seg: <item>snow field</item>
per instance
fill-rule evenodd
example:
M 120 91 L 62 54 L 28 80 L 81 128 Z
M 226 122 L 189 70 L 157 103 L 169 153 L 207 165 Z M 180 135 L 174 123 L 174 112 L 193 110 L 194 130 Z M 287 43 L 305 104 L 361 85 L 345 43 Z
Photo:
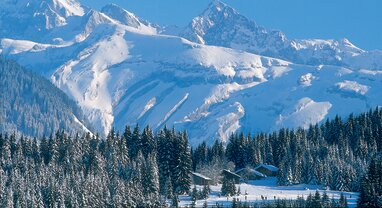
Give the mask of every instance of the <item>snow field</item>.
M 229 197 L 219 196 L 221 188 L 221 184 L 214 186 L 210 186 L 211 190 L 211 194 L 207 200 L 208 206 L 213 206 L 217 203 L 222 204 L 228 207 L 232 204 L 233 197 L 242 202 L 255 203 L 270 203 L 277 199 L 287 199 L 294 200 L 301 196 L 306 199 L 309 194 L 314 195 L 317 189 L 321 195 L 325 192 L 320 186 L 303 184 L 288 186 L 276 186 L 276 177 L 269 177 L 262 180 L 250 181 L 247 183 L 236 184 L 236 188 L 240 187 L 241 193 L 239 196 Z M 358 198 L 358 193 L 350 192 L 343 192 L 338 191 L 326 190 L 326 192 L 331 200 L 333 197 L 336 201 L 339 199 L 341 192 L 346 197 L 348 201 L 349 207 L 356 207 L 356 203 Z M 187 196 L 180 196 L 180 205 L 183 206 L 192 205 L 191 197 Z M 206 200 L 198 200 L 196 204 L 197 207 L 202 207 Z M 201 190 L 203 186 L 197 186 L 197 188 Z M 262 200 L 262 195 L 265 199 L 265 196 L 267 200 Z

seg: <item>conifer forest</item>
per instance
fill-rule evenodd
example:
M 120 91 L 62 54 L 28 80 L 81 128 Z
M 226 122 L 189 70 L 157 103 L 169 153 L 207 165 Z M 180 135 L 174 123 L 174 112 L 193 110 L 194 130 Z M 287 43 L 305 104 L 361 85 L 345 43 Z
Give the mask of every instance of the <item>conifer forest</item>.
M 191 172 L 201 172 L 214 179 L 221 169 L 235 170 L 263 163 L 270 164 L 280 168 L 277 177 L 277 184 L 282 185 L 307 184 L 319 184 L 334 190 L 359 192 L 358 207 L 381 207 L 382 177 L 381 137 L 382 133 L 382 110 L 376 109 L 359 115 L 351 115 L 345 119 L 337 117 L 322 124 L 312 126 L 308 129 L 285 129 L 269 134 L 246 135 L 242 133 L 232 135 L 227 144 L 216 141 L 211 147 L 204 143 L 194 148 L 190 147 L 186 132 L 178 132 L 174 129 L 165 128 L 155 132 L 148 127 L 141 129 L 138 125 L 132 128 L 128 127 L 122 132 L 111 131 L 105 140 L 89 133 L 72 135 L 59 131 L 48 137 L 30 138 L 9 133 L 0 133 L 0 154 L 1 158 L 0 179 L 0 202 L 2 207 L 156 207 L 170 205 L 177 206 L 179 195 L 189 195 L 195 199 L 208 198 L 209 188 L 205 187 L 201 193 L 192 186 Z M 232 202 L 232 206 L 243 207 L 259 206 L 264 207 L 346 207 L 346 197 L 342 197 L 340 201 L 333 201 L 323 194 L 317 193 L 305 199 L 289 200 L 279 200 L 266 204 L 250 204 L 237 201 Z M 222 195 L 234 195 L 238 191 L 234 184 L 223 177 Z

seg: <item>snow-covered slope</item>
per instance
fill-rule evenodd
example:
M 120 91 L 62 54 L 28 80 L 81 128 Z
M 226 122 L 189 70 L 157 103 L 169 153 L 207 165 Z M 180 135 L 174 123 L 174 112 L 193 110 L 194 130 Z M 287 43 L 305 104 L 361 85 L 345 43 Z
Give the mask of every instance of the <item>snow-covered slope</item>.
M 213 1 L 205 11 L 199 16 L 195 17 L 192 21 L 179 35 L 195 42 L 203 44 L 223 46 L 246 51 L 258 54 L 284 59 L 295 63 L 313 65 L 323 64 L 362 68 L 374 67 L 376 69 L 382 69 L 382 64 L 381 62 L 382 56 L 379 52 L 367 52 L 354 46 L 348 39 L 334 40 L 319 40 L 315 39 L 305 40 L 289 40 L 281 31 L 271 31 L 257 25 L 255 22 L 240 14 L 234 9 L 227 5 L 219 1 Z
M 197 200 L 195 205 L 192 204 L 193 202 L 190 196 L 179 196 L 180 201 L 179 205 L 183 207 L 192 206 L 199 207 L 203 207 L 206 202 L 209 207 L 216 206 L 217 203 L 225 207 L 231 207 L 233 199 L 234 198 L 244 203 L 250 204 L 255 203 L 260 204 L 273 203 L 275 198 L 280 199 L 295 200 L 299 197 L 303 196 L 307 196 L 310 194 L 314 195 L 317 190 L 321 195 L 325 192 L 334 200 L 338 201 L 342 193 L 347 198 L 349 207 L 353 208 L 357 206 L 357 201 L 359 194 L 355 192 L 345 192 L 329 190 L 325 190 L 322 186 L 304 184 L 284 186 L 277 186 L 277 178 L 273 177 L 268 177 L 268 178 L 260 180 L 251 181 L 237 185 L 238 189 L 240 186 L 241 193 L 232 197 L 221 197 L 221 185 L 211 185 L 211 194 L 205 199 Z M 196 186 L 197 189 L 201 191 L 204 186 Z M 266 196 L 267 200 L 261 198 Z
M 310 124 L 320 122 L 329 116 L 337 114 L 346 115 L 352 112 L 361 112 L 382 103 L 378 91 L 381 87 L 381 75 L 371 63 L 362 61 L 370 58 L 369 54 L 374 54 L 372 60 L 379 58 L 379 52 L 366 52 L 355 47 L 345 40 L 341 42 L 316 40 L 295 42 L 286 40 L 282 33 L 266 31 L 222 3 L 214 2 L 206 11 L 204 15 L 207 19 L 194 21 L 199 31 L 197 39 L 190 38 L 193 42 L 178 36 L 160 34 L 157 26 L 150 24 L 124 9 L 114 5 L 105 6 L 101 11 L 82 9 L 83 13 L 70 13 L 64 25 L 56 26 L 37 39 L 25 37 L 20 39 L 17 35 L 1 39 L 0 46 L 1 53 L 50 78 L 53 83 L 78 102 L 93 125 L 104 135 L 113 126 L 121 130 L 126 125 L 149 125 L 156 129 L 166 125 L 188 130 L 192 143 L 196 144 L 202 141 L 212 142 L 216 139 L 226 140 L 231 133 L 240 129 L 246 132 L 274 130 L 283 127 L 306 127 Z M 282 57 L 284 48 L 289 48 L 292 42 L 296 44 L 294 49 L 309 59 L 332 57 L 329 45 L 359 59 L 347 67 L 308 64 L 304 65 L 251 53 L 255 52 Z M 215 38 L 220 38 L 211 30 L 222 34 L 228 30 L 237 31 L 235 38 L 250 38 L 241 40 L 240 46 L 226 42 L 228 47 L 207 45 Z M 254 36 L 248 37 L 241 31 L 251 30 Z M 240 50 L 245 46 L 256 50 L 244 48 L 247 52 Z M 211 21 L 219 18 L 219 22 Z M 217 24 L 225 26 L 217 28 Z

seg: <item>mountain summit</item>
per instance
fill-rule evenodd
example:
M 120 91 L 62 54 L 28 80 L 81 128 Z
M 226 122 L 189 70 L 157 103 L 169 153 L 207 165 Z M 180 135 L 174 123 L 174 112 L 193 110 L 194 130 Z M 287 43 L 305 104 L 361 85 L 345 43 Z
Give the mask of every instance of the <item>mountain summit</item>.
M 240 14 L 234 9 L 226 4 L 219 1 L 213 1 L 202 14 L 194 18 L 181 35 L 186 38 L 202 44 L 217 45 L 228 47 L 264 54 L 271 54 L 276 52 L 280 48 L 285 47 L 286 42 L 285 35 L 278 31 L 269 31 L 262 27 L 258 26 L 255 22 Z
M 5 0 L 0 3 L 0 26 L 2 29 L 0 33 L 0 37 L 27 37 L 35 39 L 44 34 L 49 30 L 53 28 L 62 26 L 68 24 L 68 18 L 75 16 L 81 16 L 85 14 L 86 9 L 79 4 L 76 0 Z
M 116 20 L 125 25 L 131 27 L 141 30 L 152 31 L 152 32 L 156 31 L 156 28 L 146 21 L 141 19 L 134 14 L 130 12 L 115 4 L 109 4 L 107 5 L 101 9 L 101 12 Z
M 180 33 L 180 36 L 201 44 L 214 45 L 232 48 L 262 55 L 284 59 L 295 63 L 313 65 L 327 64 L 328 65 L 348 66 L 352 65 L 361 68 L 366 68 L 377 65 L 382 68 L 381 62 L 377 59 L 373 58 L 365 58 L 364 56 L 372 57 L 376 55 L 368 55 L 369 53 L 353 45 L 347 39 L 339 40 L 319 40 L 315 39 L 303 40 L 290 40 L 282 32 L 274 30 L 268 30 L 258 25 L 252 20 L 240 14 L 234 9 L 227 5 L 219 1 L 213 1 L 206 10 L 192 20 L 190 24 Z

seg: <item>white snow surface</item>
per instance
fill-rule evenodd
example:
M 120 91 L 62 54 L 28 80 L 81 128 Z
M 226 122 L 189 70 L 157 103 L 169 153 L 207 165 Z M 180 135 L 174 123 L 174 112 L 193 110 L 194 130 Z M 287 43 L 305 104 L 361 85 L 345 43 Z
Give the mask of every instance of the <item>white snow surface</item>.
M 349 92 L 353 92 L 357 94 L 364 95 L 367 93 L 370 87 L 365 85 L 359 84 L 359 83 L 355 81 L 351 81 L 345 80 L 345 81 L 337 83 L 336 84 L 337 87 L 341 90 Z
M 192 173 L 192 174 L 204 179 L 209 180 L 210 180 L 212 179 L 199 173 L 193 172 Z
M 79 125 L 82 129 L 84 132 L 89 133 L 92 137 L 93 135 L 93 133 L 80 121 L 79 120 L 75 115 L 73 115 L 73 119 L 75 123 L 79 124 Z
M 303 75 L 300 77 L 300 81 L 299 81 L 301 85 L 306 86 L 310 86 L 312 85 L 312 81 L 316 78 L 310 73 L 306 73 L 308 74 Z
M 106 135 L 113 125 L 117 130 L 123 130 L 125 125 L 149 125 L 156 130 L 164 126 L 174 126 L 179 130 L 187 129 L 191 144 L 195 145 L 203 141 L 211 144 L 217 139 L 227 141 L 231 133 L 242 131 L 247 133 L 266 132 L 284 127 L 294 128 L 307 126 L 338 115 L 345 116 L 351 113 L 357 113 L 382 104 L 382 98 L 378 89 L 382 88 L 382 73 L 377 62 L 380 52 L 368 52 L 357 48 L 345 39 L 340 41 L 306 40 L 292 42 L 300 55 L 317 60 L 330 48 L 343 55 L 341 60 L 351 57 L 359 57 L 348 64 L 325 65 L 327 62 L 296 64 L 279 58 L 289 58 L 278 54 L 275 58 L 254 54 L 255 50 L 248 50 L 244 46 L 253 47 L 252 42 L 240 42 L 242 48 L 231 49 L 232 41 L 226 47 L 209 45 L 209 40 L 204 43 L 196 43 L 175 35 L 167 35 L 157 32 L 160 28 L 115 5 L 106 6 L 101 12 L 86 9 L 74 0 L 46 0 L 49 5 L 55 3 L 62 9 L 54 10 L 65 22 L 46 29 L 36 37 L 14 33 L 0 34 L 0 51 L 3 55 L 16 60 L 21 64 L 45 76 L 77 102 L 92 123 L 102 135 Z M 259 33 L 272 34 L 265 43 L 273 50 L 278 50 L 277 46 L 284 46 L 285 37 L 280 33 L 268 32 L 242 16 L 236 16 L 238 12 L 215 0 L 206 12 L 200 35 L 216 24 L 235 24 L 242 31 L 246 30 L 242 24 L 247 23 L 257 28 Z M 12 17 L 30 21 L 38 25 L 47 22 L 16 12 Z M 3 32 L 14 28 L 6 21 L 10 14 L 3 9 L 4 16 L 0 17 L 0 26 L 4 26 Z M 10 9 L 23 8 L 23 4 L 9 5 L 10 0 L 0 4 Z M 40 12 L 39 1 L 34 0 L 30 12 Z M 237 22 L 232 22 L 232 16 L 239 18 Z M 212 21 L 219 17 L 221 22 Z M 311 47 L 317 52 L 312 54 Z M 371 60 L 366 65 L 365 60 Z
M 279 119 L 276 123 L 275 130 L 284 127 L 295 128 L 297 127 L 308 128 L 310 124 L 314 124 L 318 123 L 324 119 L 327 115 L 332 105 L 330 102 L 316 102 L 306 97 L 299 100 L 296 104 L 291 110 L 287 109 L 280 115 Z
M 238 200 L 242 202 L 253 203 L 271 203 L 275 201 L 275 199 L 281 199 L 294 200 L 298 197 L 303 197 L 306 199 L 309 194 L 314 195 L 317 189 L 320 194 L 327 193 L 330 199 L 333 198 L 338 201 L 342 192 L 347 199 L 349 207 L 356 207 L 356 204 L 359 194 L 354 192 L 344 192 L 329 190 L 324 190 L 322 186 L 302 184 L 287 186 L 277 186 L 276 183 L 277 179 L 274 177 L 268 177 L 261 180 L 249 181 L 246 183 L 237 184 L 236 188 L 240 187 L 241 193 L 239 196 L 233 196 Z M 196 207 L 203 207 L 204 202 L 207 201 L 208 206 L 216 206 L 216 203 L 229 207 L 232 203 L 233 197 L 218 196 L 221 194 L 221 184 L 213 186 L 210 186 L 211 192 L 207 200 L 201 200 L 197 200 Z M 180 206 L 184 206 L 191 205 L 192 201 L 190 196 L 180 196 Z M 200 190 L 204 187 L 201 186 L 195 186 Z M 267 200 L 262 200 L 262 196 L 267 198 Z M 168 203 L 170 204 L 170 200 Z
M 149 111 L 156 103 L 156 99 L 155 97 L 150 100 L 148 102 L 145 106 L 143 111 L 142 112 L 138 117 L 139 120 L 147 111 Z

